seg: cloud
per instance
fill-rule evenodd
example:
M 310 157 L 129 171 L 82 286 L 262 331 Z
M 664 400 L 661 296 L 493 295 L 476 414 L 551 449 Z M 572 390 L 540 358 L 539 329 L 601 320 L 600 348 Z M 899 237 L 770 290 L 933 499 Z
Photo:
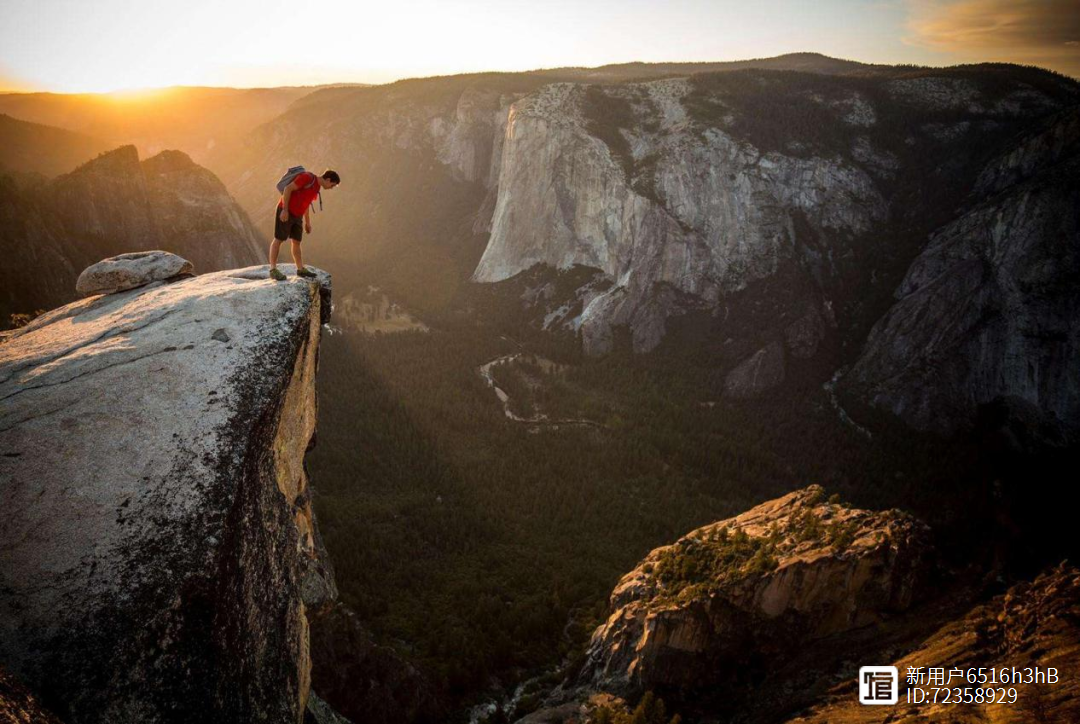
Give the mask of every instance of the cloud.
M 909 36 L 904 38 L 907 43 L 954 54 L 965 60 L 1004 61 L 1039 65 L 1080 77 L 1080 4 L 1075 0 L 909 0 Z

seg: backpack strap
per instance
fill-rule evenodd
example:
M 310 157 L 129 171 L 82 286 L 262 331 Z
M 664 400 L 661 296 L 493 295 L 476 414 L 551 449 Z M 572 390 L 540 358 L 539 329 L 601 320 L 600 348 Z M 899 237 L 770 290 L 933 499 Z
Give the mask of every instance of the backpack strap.
M 314 185 L 318 183 L 318 176 L 314 172 L 310 172 L 313 178 L 311 182 L 303 188 L 310 188 Z M 321 187 L 318 192 L 319 206 L 319 210 L 322 211 Z

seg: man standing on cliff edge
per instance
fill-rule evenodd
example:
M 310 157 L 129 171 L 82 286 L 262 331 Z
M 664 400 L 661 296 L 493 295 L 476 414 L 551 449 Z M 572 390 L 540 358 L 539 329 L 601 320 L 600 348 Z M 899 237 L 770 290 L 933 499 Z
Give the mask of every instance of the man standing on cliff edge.
M 304 231 L 311 234 L 310 208 L 313 201 L 320 196 L 321 189 L 334 189 L 340 182 L 339 174 L 333 170 L 328 169 L 318 178 L 313 172 L 302 171 L 296 174 L 282 189 L 282 196 L 276 208 L 274 239 L 271 243 L 269 253 L 269 277 L 279 282 L 285 280 L 287 276 L 276 267 L 280 246 L 286 238 L 290 238 L 292 257 L 296 266 L 298 276 L 308 278 L 315 277 L 314 273 L 304 267 L 302 258 L 301 243 Z

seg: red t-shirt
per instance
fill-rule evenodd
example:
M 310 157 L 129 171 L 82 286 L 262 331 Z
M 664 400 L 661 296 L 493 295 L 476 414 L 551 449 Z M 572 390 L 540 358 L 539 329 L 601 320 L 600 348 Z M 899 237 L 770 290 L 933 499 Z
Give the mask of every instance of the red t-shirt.
M 313 201 L 318 198 L 321 188 L 313 172 L 304 172 L 294 178 L 293 183 L 299 188 L 291 193 L 289 205 L 289 213 L 294 216 L 303 216 Z M 283 196 L 277 206 L 278 210 L 282 209 Z

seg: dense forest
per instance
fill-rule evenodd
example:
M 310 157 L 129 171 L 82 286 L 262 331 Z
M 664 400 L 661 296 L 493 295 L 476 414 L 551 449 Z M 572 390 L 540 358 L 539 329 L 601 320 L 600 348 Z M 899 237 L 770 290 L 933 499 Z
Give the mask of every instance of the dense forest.
M 430 318 L 431 332 L 333 334 L 324 338 L 320 364 L 318 445 L 310 456 L 318 514 L 344 599 L 380 637 L 420 664 L 454 705 L 461 705 L 537 672 L 578 665 L 589 633 L 606 613 L 606 598 L 614 583 L 652 547 L 671 542 L 693 528 L 742 511 L 763 500 L 814 482 L 862 507 L 911 509 L 943 531 L 943 550 L 959 559 L 995 551 L 985 544 L 1000 533 L 1003 496 L 1014 495 L 1007 468 L 979 440 L 949 441 L 912 434 L 885 419 L 872 420 L 872 439 L 842 421 L 821 386 L 821 370 L 794 375 L 773 393 L 751 402 L 734 402 L 721 397 L 722 377 L 695 355 L 682 358 L 670 347 L 649 355 L 614 354 L 601 358 L 584 358 L 572 340 L 510 338 L 504 331 L 514 326 L 506 315 L 448 313 Z M 516 414 L 588 419 L 596 425 L 533 425 L 511 420 L 478 369 L 485 362 L 539 347 L 551 365 L 529 356 L 493 368 Z M 474 310 L 492 302 L 476 290 L 462 306 Z

